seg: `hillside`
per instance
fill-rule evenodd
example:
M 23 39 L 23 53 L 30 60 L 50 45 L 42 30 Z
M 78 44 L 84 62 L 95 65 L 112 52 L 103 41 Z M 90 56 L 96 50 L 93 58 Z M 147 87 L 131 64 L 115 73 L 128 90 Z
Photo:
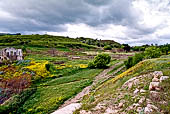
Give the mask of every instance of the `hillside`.
M 96 77 L 106 69 L 100 68 L 92 69 L 88 68 L 88 64 L 97 54 L 104 53 L 111 55 L 111 62 L 107 66 L 110 70 L 110 74 L 116 71 L 120 68 L 125 69 L 122 64 L 118 64 L 125 60 L 129 56 L 133 56 L 135 53 L 112 53 L 111 51 L 105 50 L 94 45 L 89 45 L 80 41 L 76 39 L 66 37 L 43 35 L 6 35 L 4 36 L 0 36 L 0 48 L 11 47 L 17 48 L 21 48 L 23 52 L 23 60 L 11 61 L 3 61 L 0 65 L 0 113 L 38 113 L 52 113 L 65 103 L 69 99 L 77 95 L 85 88 L 92 85 Z M 104 77 L 107 79 L 107 75 Z
M 88 38 L 75 38 L 77 39 L 66 37 L 60 36 L 42 35 L 3 35 L 5 36 L 0 36 L 0 46 L 12 46 L 19 47 L 23 46 L 28 47 L 37 47 L 54 48 L 87 48 L 97 48 L 99 45 L 96 44 L 101 43 L 101 45 L 107 45 L 108 44 L 115 45 L 115 44 L 119 46 L 120 48 L 120 44 L 114 41 L 105 41 L 105 44 L 104 44 L 102 40 L 96 40 Z
M 112 40 L 101 40 L 89 38 L 79 37 L 81 38 L 75 38 L 78 40 L 83 43 L 85 43 L 89 45 L 94 45 L 99 47 L 103 47 L 108 45 L 112 47 L 113 48 L 120 48 L 121 46 L 121 44 Z
M 165 79 L 167 80 L 162 81 L 162 75 L 170 77 L 170 56 L 163 56 L 160 58 L 144 60 L 121 74 L 116 76 L 116 77 L 111 79 L 99 86 L 89 94 L 84 97 L 81 103 L 82 103 L 82 107 L 75 112 L 77 114 L 77 113 L 84 114 L 102 114 L 100 113 L 109 114 L 119 114 L 117 113 L 125 114 L 130 113 L 128 114 L 136 113 L 134 114 L 141 113 L 139 114 L 147 113 L 151 114 L 149 113 L 156 114 L 154 113 L 168 114 L 170 111 L 170 102 L 169 104 L 170 98 L 169 92 L 170 86 L 170 79 Z

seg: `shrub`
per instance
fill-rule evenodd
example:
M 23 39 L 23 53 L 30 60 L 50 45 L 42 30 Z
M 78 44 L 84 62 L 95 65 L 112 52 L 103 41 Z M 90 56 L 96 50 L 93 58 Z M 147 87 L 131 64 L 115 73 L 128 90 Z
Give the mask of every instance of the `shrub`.
M 94 62 L 92 61 L 91 60 L 88 64 L 88 67 L 91 68 L 95 68 Z
M 105 46 L 104 45 L 104 50 L 112 50 L 112 47 L 109 45 Z
M 137 64 L 138 63 L 143 60 L 144 56 L 144 54 L 142 53 L 139 53 L 135 54 L 135 56 L 133 58 L 132 64 L 133 66 Z
M 144 56 L 144 54 L 142 53 L 136 53 L 138 54 L 134 54 L 136 55 L 132 57 L 129 57 L 127 61 L 124 62 L 124 63 L 127 69 L 128 68 L 129 68 L 135 65 L 141 61 L 143 60 Z
M 124 63 L 127 69 L 133 66 L 132 64 L 133 58 L 134 57 L 128 57 L 128 61 L 127 59 Z
M 46 70 L 50 72 L 51 73 L 53 73 L 56 69 L 54 65 L 54 64 L 49 63 L 45 65 Z
M 139 62 L 143 60 L 144 59 L 148 59 L 160 57 L 162 53 L 160 49 L 155 47 L 148 47 L 150 48 L 145 48 L 147 49 L 143 52 L 145 53 L 139 53 L 134 55 L 136 56 L 130 57 L 129 57 L 127 61 L 124 62 L 127 69 L 128 68 L 129 68 L 135 65 Z
M 13 113 L 18 113 L 18 114 L 22 113 L 22 110 L 19 110 L 19 109 L 22 105 L 32 94 L 36 92 L 37 88 L 35 86 L 34 88 L 30 88 L 17 95 L 13 96 L 13 98 L 11 100 L 7 101 L 5 105 L 1 105 L 0 108 L 0 113 L 6 114 Z
M 46 64 L 45 66 L 47 71 L 50 71 L 50 68 L 51 64 Z
M 106 54 L 100 54 L 96 56 L 92 62 L 89 62 L 88 67 L 91 68 L 105 68 L 107 65 L 108 64 L 110 63 L 111 57 L 110 55 Z
M 146 48 L 146 51 L 145 49 L 144 53 L 146 59 L 156 58 L 160 57 L 162 53 L 160 49 L 156 47 L 148 47 L 150 48 Z

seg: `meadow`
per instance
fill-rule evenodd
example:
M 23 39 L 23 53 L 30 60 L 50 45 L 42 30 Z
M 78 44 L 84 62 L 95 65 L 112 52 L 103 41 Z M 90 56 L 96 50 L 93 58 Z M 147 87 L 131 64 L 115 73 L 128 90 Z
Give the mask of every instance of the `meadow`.
M 99 69 L 97 68 L 93 69 L 89 69 L 88 66 L 89 61 L 92 61 L 95 56 L 100 53 L 106 53 L 113 57 L 108 67 L 112 66 L 121 61 L 113 56 L 119 56 L 119 53 L 105 52 L 105 50 L 102 50 L 96 46 L 85 44 L 87 43 L 82 43 L 80 39 L 73 39 L 65 37 L 56 36 L 40 35 L 22 35 L 20 36 L 0 36 L 1 48 L 8 47 L 22 48 L 24 56 L 24 60 L 11 63 L 5 65 L 1 65 L 0 70 L 1 71 L 0 78 L 3 80 L 1 84 L 1 88 L 5 89 L 10 88 L 6 93 L 1 93 L 1 102 L 0 111 L 2 113 L 50 113 L 54 111 L 60 107 L 65 101 L 73 97 L 80 92 L 86 87 L 92 84 L 93 81 L 96 76 L 101 73 L 105 69 Z M 26 86 L 21 86 L 22 84 L 26 84 Z M 88 52 L 93 53 L 93 54 L 86 53 Z M 127 56 L 127 53 L 123 55 Z M 133 53 L 129 54 L 133 56 Z

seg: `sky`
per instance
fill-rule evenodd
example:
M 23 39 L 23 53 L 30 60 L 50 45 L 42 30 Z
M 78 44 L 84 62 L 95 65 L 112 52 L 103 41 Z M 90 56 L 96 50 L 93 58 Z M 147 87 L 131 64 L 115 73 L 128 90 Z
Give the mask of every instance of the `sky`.
M 86 37 L 105 40 L 107 39 L 116 41 L 120 43 L 126 43 L 132 46 L 138 45 L 151 44 L 163 44 L 170 43 L 170 0 L 0 0 L 0 32 L 16 33 L 29 34 L 45 34 L 67 36 L 75 38 L 78 37 Z

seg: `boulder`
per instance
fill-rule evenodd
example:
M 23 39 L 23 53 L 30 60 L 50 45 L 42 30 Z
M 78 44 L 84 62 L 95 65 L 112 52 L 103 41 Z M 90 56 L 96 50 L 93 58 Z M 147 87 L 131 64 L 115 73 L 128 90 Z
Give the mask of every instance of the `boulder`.
M 153 100 L 160 101 L 160 93 L 155 91 L 150 91 L 150 99 Z
M 146 90 L 142 89 L 141 88 L 140 93 L 146 93 Z
M 155 105 L 149 104 L 146 106 L 151 109 L 159 111 L 158 110 L 158 109 Z
M 160 82 L 151 82 L 149 86 L 149 90 L 155 90 L 157 88 L 161 88 L 159 86 Z
M 81 109 L 80 114 L 92 114 L 90 111 L 86 112 L 88 111 L 82 110 Z
M 147 104 L 147 105 L 144 110 L 145 113 L 148 114 L 153 113 L 154 109 L 157 113 L 158 112 L 158 108 L 155 106 L 151 104 Z
M 160 82 L 163 82 L 161 81 L 165 80 L 169 78 L 169 76 L 161 76 L 160 78 Z
M 145 97 L 142 97 L 139 101 L 138 103 L 141 104 L 145 101 Z
M 155 88 L 156 91 L 160 91 L 161 89 L 161 87 L 159 87 Z
M 152 82 L 159 82 L 160 80 L 159 79 L 154 77 L 152 80 Z
M 123 103 L 121 103 L 123 102 L 119 103 L 118 108 L 122 108 L 123 107 Z
M 163 76 L 163 75 L 162 71 L 157 71 L 153 72 L 153 74 L 154 78 L 158 78 L 162 76 Z
M 133 109 L 134 107 L 135 109 L 140 106 L 138 103 L 134 103 L 133 105 Z
M 141 114 L 139 113 L 143 111 L 142 107 L 138 107 L 137 110 L 138 113 Z
M 120 111 L 118 110 L 109 108 L 107 109 L 106 110 L 104 114 L 116 114 Z M 81 114 L 81 113 L 80 112 L 80 114 Z
M 152 104 L 152 101 L 150 99 L 146 99 L 146 103 L 148 104 Z
M 135 89 L 134 94 L 137 94 L 139 91 L 140 90 L 136 88 L 136 91 Z
M 129 83 L 128 85 L 128 89 L 131 89 L 133 85 L 133 83 Z
M 123 84 L 122 88 L 124 88 L 128 87 L 130 89 L 133 85 L 134 80 L 138 79 L 136 78 L 138 77 L 134 77 L 130 79 Z
M 154 111 L 150 108 L 146 107 L 144 109 L 144 113 L 147 114 L 152 112 Z

